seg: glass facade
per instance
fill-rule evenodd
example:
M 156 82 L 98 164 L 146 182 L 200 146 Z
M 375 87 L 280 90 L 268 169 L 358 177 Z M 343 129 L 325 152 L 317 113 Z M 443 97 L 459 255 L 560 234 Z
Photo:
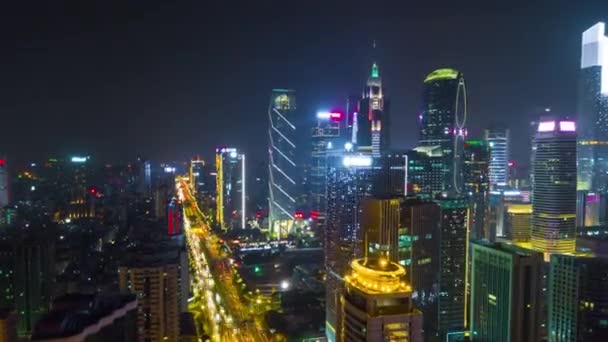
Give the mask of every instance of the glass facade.
M 479 239 L 487 235 L 488 223 L 489 179 L 488 174 L 489 170 L 488 163 L 490 156 L 490 151 L 485 141 L 477 140 L 466 140 L 464 147 L 464 152 L 465 156 L 464 163 L 464 190 L 469 199 L 471 210 L 470 222 L 471 232 L 471 238 L 475 239 Z
M 463 180 L 462 167 L 464 156 L 464 141 L 467 131 L 465 126 L 467 117 L 466 96 L 466 89 L 463 75 L 454 69 L 437 69 L 426 77 L 424 84 L 422 107 L 420 118 L 420 125 L 419 146 L 440 146 L 443 155 L 442 182 L 442 192 L 451 197 L 463 193 Z
M 276 89 L 272 91 L 268 112 L 269 124 L 269 202 L 269 229 L 277 238 L 286 237 L 293 225 L 296 199 L 295 191 L 297 178 L 296 159 L 296 99 L 294 90 Z
M 503 187 L 507 185 L 508 181 L 508 168 L 509 156 L 510 134 L 508 129 L 489 129 L 485 131 L 485 139 L 490 149 L 489 178 L 490 186 L 492 190 L 496 189 L 498 187 Z

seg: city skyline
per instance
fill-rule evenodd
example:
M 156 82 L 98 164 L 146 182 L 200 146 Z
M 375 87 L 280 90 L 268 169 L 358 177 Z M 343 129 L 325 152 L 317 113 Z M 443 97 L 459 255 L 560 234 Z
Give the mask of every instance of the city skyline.
M 52 155 L 87 154 L 105 161 L 111 156 L 124 160 L 138 156 L 154 159 L 185 159 L 201 153 L 209 160 L 214 147 L 228 144 L 244 148 L 254 163 L 265 161 L 265 138 L 253 139 L 247 132 L 264 130 L 268 93 L 275 87 L 291 87 L 299 93 L 300 114 L 312 120 L 319 109 L 345 108 L 346 96 L 359 92 L 372 63 L 377 59 L 391 102 L 393 147 L 412 148 L 417 140 L 417 118 L 425 75 L 439 67 L 453 67 L 465 73 L 469 97 L 470 136 L 481 137 L 483 128 L 508 116 L 511 131 L 521 130 L 548 106 L 558 113 L 576 113 L 580 32 L 602 19 L 605 6 L 598 1 L 579 6 L 564 2 L 562 7 L 541 4 L 509 7 L 461 7 L 448 3 L 438 9 L 418 6 L 379 4 L 378 11 L 362 19 L 367 24 L 346 26 L 348 16 L 364 12 L 364 7 L 329 4 L 321 14 L 310 6 L 297 6 L 290 11 L 271 4 L 241 5 L 244 11 L 230 12 L 222 5 L 148 3 L 144 7 L 90 4 L 77 8 L 61 5 L 36 8 L 26 17 L 20 16 L 26 9 L 15 4 L 8 12 L 15 14 L 2 23 L 6 37 L 1 60 L 6 70 L 0 111 L 7 114 L 6 132 L 0 139 L 8 159 L 20 164 Z M 514 138 L 512 157 L 525 165 L 528 143 Z M 256 24 L 258 19 L 265 23 L 250 31 L 241 28 Z M 557 15 L 567 9 L 573 14 L 564 19 Z M 284 58 L 279 55 L 286 45 L 291 48 Z M 255 19 L 239 12 L 259 14 Z M 26 137 L 22 144 L 9 143 Z M 466 17 L 475 19 L 461 24 Z M 373 52 L 372 41 L 378 42 Z

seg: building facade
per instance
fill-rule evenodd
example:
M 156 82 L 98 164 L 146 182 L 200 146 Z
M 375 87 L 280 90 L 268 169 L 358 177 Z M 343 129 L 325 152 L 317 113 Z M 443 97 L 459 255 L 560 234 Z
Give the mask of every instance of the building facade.
M 509 175 L 508 168 L 510 145 L 510 133 L 508 129 L 486 129 L 484 136 L 490 150 L 489 176 L 490 188 L 493 190 L 501 187 L 505 187 L 509 181 L 508 176 Z
M 559 120 L 551 118 L 543 118 L 540 122 L 537 131 L 534 144 L 536 148 L 533 163 L 534 174 L 532 207 L 533 205 L 531 243 L 536 250 L 551 253 L 562 253 L 573 252 L 575 248 L 576 214 L 576 177 L 577 173 L 576 154 L 576 131 L 575 122 L 570 120 Z
M 374 157 L 379 157 L 390 148 L 390 143 L 389 102 L 385 95 L 379 71 L 378 65 L 374 63 L 359 105 L 359 109 L 355 118 L 353 138 L 357 139 L 353 143 L 363 152 L 371 152 Z
M 469 199 L 471 210 L 470 220 L 471 234 L 471 238 L 475 239 L 479 239 L 484 237 L 488 228 L 489 192 L 490 188 L 489 183 L 489 169 L 490 151 L 488 145 L 484 141 L 478 140 L 466 140 L 464 147 L 464 152 L 465 156 L 464 163 L 464 191 Z
M 402 341 L 423 342 L 422 323 L 422 313 L 412 306 L 411 297 L 412 287 L 407 283 L 405 270 L 402 266 L 384 259 L 370 259 L 366 258 L 353 260 L 350 267 L 350 272 L 345 276 L 346 282 L 346 287 L 341 299 L 341 310 L 344 318 L 340 327 L 345 341 Z
M 279 238 L 288 233 L 293 225 L 296 201 L 297 176 L 296 157 L 296 101 L 295 90 L 273 89 L 268 110 L 269 128 L 269 165 L 269 230 Z
M 498 342 L 532 342 L 540 340 L 542 284 L 541 280 L 543 257 L 541 253 L 511 245 L 482 242 L 472 242 L 471 270 L 470 327 L 474 340 Z
M 247 199 L 246 184 L 246 167 L 245 154 L 241 153 L 235 148 L 218 148 L 216 151 L 216 220 L 222 229 L 245 228 L 247 215 L 246 206 Z
M 592 227 L 606 224 L 606 195 L 608 191 L 608 39 L 603 22 L 599 22 L 582 33 L 580 82 L 578 104 L 578 129 L 577 152 L 578 172 L 577 176 L 578 202 L 578 219 L 577 225 L 581 227 Z
M 440 146 L 443 157 L 442 174 L 442 192 L 451 197 L 460 195 L 463 191 L 463 175 L 464 141 L 467 134 L 466 123 L 467 115 L 465 79 L 461 73 L 453 69 L 439 69 L 432 72 L 425 78 L 421 113 L 419 118 L 420 124 L 419 146 Z

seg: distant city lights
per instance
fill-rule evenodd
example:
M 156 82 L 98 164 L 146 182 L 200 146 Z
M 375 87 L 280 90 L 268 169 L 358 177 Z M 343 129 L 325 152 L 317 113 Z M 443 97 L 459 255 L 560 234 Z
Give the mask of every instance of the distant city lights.
M 71 156 L 71 162 L 76 163 L 83 163 L 87 161 L 90 157 L 86 156 L 86 157 L 77 156 L 73 156 L 72 158 Z
M 356 166 L 354 167 L 360 166 L 364 167 L 373 165 L 372 164 L 372 156 L 356 155 L 354 156 L 345 156 L 343 159 L 343 165 L 347 167 Z
M 544 122 L 540 122 L 538 129 L 538 132 L 550 132 L 555 130 L 555 121 L 546 121 Z

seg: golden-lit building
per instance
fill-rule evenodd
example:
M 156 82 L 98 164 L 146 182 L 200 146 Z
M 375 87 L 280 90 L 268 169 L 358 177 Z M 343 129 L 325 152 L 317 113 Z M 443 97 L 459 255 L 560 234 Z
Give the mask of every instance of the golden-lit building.
M 511 204 L 507 204 L 507 225 L 510 232 L 511 240 L 516 243 L 525 242 L 529 242 L 531 237 L 531 230 L 532 208 L 532 204 L 518 204 L 513 203 Z
M 361 218 L 361 225 L 363 241 L 364 244 L 363 249 L 369 257 L 385 257 L 394 262 L 398 262 L 399 258 L 399 248 L 398 244 L 400 219 L 400 200 L 396 198 L 383 199 L 373 198 L 366 198 L 362 201 Z
M 411 300 L 412 287 L 407 283 L 405 268 L 398 264 L 383 258 L 365 258 L 353 260 L 350 265 L 351 269 L 349 274 L 345 276 L 345 289 L 341 298 L 341 312 L 340 333 L 344 341 L 388 341 L 421 342 L 423 338 L 422 327 L 423 317 L 421 312 L 413 307 Z

